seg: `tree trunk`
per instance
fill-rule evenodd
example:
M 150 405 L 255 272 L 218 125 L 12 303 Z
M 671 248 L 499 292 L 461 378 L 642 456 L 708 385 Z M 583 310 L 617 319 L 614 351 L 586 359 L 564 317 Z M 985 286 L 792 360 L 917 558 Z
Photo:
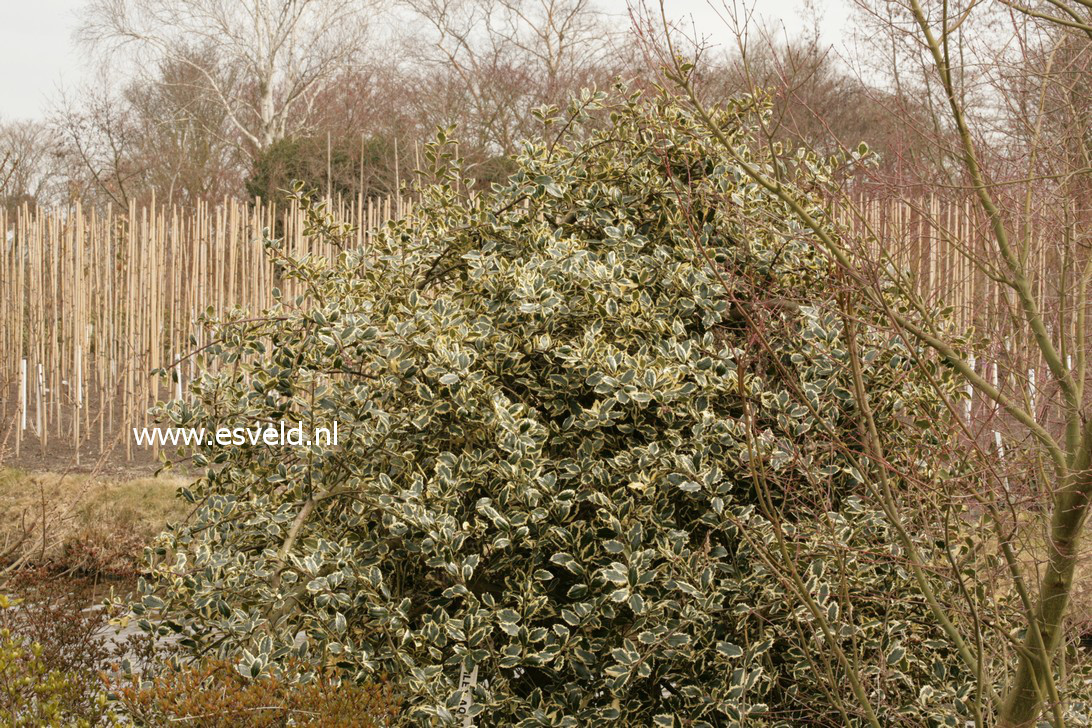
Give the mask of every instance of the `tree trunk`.
M 1088 504 L 1087 487 L 1090 475 L 1087 469 L 1087 453 L 1080 454 L 1077 470 L 1062 490 L 1056 501 L 1051 527 L 1051 536 L 1047 572 L 1042 584 L 1038 603 L 1037 618 L 1041 635 L 1047 651 L 1046 670 L 1053 670 L 1054 658 L 1064 631 L 1064 621 L 1071 591 L 1084 517 Z M 1015 675 L 1004 702 L 998 726 L 1002 728 L 1032 728 L 1044 708 L 1045 686 L 1039 685 L 1036 666 L 1026 655 L 1022 655 Z M 1030 626 L 1022 644 L 1025 651 L 1039 658 L 1041 650 L 1037 637 Z

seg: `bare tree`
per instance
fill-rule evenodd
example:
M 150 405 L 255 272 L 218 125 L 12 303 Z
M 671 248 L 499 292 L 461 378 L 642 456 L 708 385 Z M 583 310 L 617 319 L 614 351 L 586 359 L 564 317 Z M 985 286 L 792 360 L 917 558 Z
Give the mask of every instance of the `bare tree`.
M 897 103 L 913 95 L 919 111 L 899 118 L 929 150 L 927 162 L 938 189 L 966 200 L 983 224 L 983 241 L 944 231 L 956 262 L 998 291 L 990 320 L 981 316 L 982 299 L 969 302 L 981 328 L 979 335 L 956 331 L 937 313 L 945 302 L 919 287 L 893 253 L 894 241 L 883 239 L 846 189 L 832 188 L 830 207 L 814 206 L 779 173 L 808 156 L 797 148 L 770 146 L 777 163 L 761 167 L 719 124 L 701 89 L 692 51 L 667 20 L 663 5 L 645 30 L 646 45 L 697 120 L 716 138 L 744 175 L 786 204 L 853 286 L 853 298 L 886 313 L 893 334 L 932 351 L 939 364 L 958 374 L 996 428 L 997 447 L 987 454 L 962 403 L 951 401 L 952 422 L 983 476 L 965 492 L 946 495 L 954 509 L 969 504 L 992 534 L 978 545 L 1005 569 L 1004 593 L 1017 595 L 1016 630 L 1003 629 L 998 619 L 1000 591 L 984 582 L 984 574 L 952 565 L 951 575 L 964 597 L 945 601 L 920 578 L 921 597 L 978 686 L 970 711 L 974 726 L 1030 728 L 1046 710 L 1053 726 L 1065 726 L 1069 702 L 1079 696 L 1066 690 L 1066 645 L 1073 637 L 1071 604 L 1092 495 L 1092 411 L 1089 404 L 1088 311 L 1092 280 L 1090 179 L 1092 144 L 1089 129 L 1092 9 L 1087 0 L 1049 0 L 1035 4 L 973 0 L 860 0 L 867 55 L 885 73 L 883 95 Z M 937 515 L 920 513 L 922 499 L 892 489 L 857 363 L 853 363 L 862 442 L 870 463 L 863 482 L 891 522 L 932 529 L 952 553 L 958 548 Z M 924 563 L 898 528 L 908 570 L 919 575 L 936 566 Z M 880 726 L 871 695 L 855 690 L 865 723 Z M 892 309 L 883 292 L 893 285 L 913 302 L 909 310 Z M 897 189 L 903 203 L 926 219 L 913 190 Z M 993 372 L 985 373 L 972 355 L 986 350 L 993 359 Z M 861 152 L 842 150 L 845 160 L 859 159 Z M 856 226 L 839 224 L 848 210 Z M 853 334 L 845 335 L 852 353 Z
M 923 117 L 923 109 L 913 100 L 872 87 L 842 61 L 838 54 L 824 43 L 816 27 L 795 35 L 786 35 L 783 30 L 759 20 L 743 9 L 731 8 L 724 13 L 733 31 L 734 44 L 707 50 L 693 80 L 707 102 L 717 102 L 757 91 L 769 97 L 772 108 L 761 134 L 770 142 L 784 141 L 811 149 L 821 154 L 831 154 L 866 141 L 882 162 L 873 172 L 873 178 L 905 180 L 913 178 L 906 162 L 916 163 L 931 150 L 906 125 L 907 117 Z M 931 179 L 930 174 L 917 179 Z
M 51 128 L 58 141 L 61 160 L 69 190 L 68 197 L 88 204 L 107 203 L 126 207 L 146 189 L 144 182 L 146 170 L 134 157 L 139 145 L 139 133 L 131 110 L 123 100 L 106 88 L 90 86 L 63 98 L 57 111 L 52 115 Z
M 403 5 L 431 31 L 424 40 L 418 32 L 407 38 L 404 47 L 417 66 L 407 70 L 407 76 L 416 76 L 417 97 L 422 113 L 438 124 L 459 124 L 460 138 L 483 150 L 491 147 L 494 154 L 513 153 L 519 140 L 532 135 L 536 128 L 530 110 L 544 104 L 562 104 L 582 87 L 608 81 L 620 69 L 610 54 L 613 38 L 605 15 L 592 0 L 403 0 Z
M 0 203 L 10 208 L 25 203 L 32 205 L 51 202 L 55 191 L 53 183 L 58 148 L 51 138 L 45 125 L 37 122 L 23 121 L 0 124 Z
M 276 141 L 308 127 L 315 96 L 336 78 L 337 72 L 357 62 L 365 39 L 367 4 L 357 0 L 141 0 L 91 0 L 79 37 L 104 52 L 130 48 L 153 69 L 164 61 L 189 65 L 201 76 L 210 95 L 222 107 L 229 122 L 252 150 L 263 150 Z M 195 60 L 194 48 L 216 47 L 218 64 L 212 67 Z
M 198 68 L 211 68 L 216 66 L 214 49 L 205 49 L 185 61 L 163 60 L 156 77 L 135 80 L 123 90 L 122 99 L 131 111 L 135 147 L 129 151 L 133 161 L 144 170 L 144 188 L 155 191 L 159 201 L 184 204 L 198 201 L 214 201 L 239 192 L 246 165 L 246 156 L 236 143 L 237 136 L 224 108 Z

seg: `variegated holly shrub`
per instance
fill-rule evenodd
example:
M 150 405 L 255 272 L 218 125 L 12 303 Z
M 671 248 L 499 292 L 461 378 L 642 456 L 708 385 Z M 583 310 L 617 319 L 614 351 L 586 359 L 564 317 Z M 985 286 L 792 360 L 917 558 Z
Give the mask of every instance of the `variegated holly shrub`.
M 335 257 L 291 258 L 271 242 L 286 289 L 267 313 L 238 312 L 219 324 L 188 397 L 161 410 L 172 426 L 214 428 L 259 422 L 338 426 L 338 445 L 199 447 L 193 461 L 208 472 L 183 494 L 196 505 L 192 519 L 167 531 L 148 552 L 150 573 L 134 611 L 149 626 L 181 632 L 192 651 L 233 659 L 245 676 L 276 672 L 291 658 L 389 676 L 405 701 L 405 719 L 415 724 L 501 726 L 856 725 L 865 710 L 847 681 L 851 673 L 886 725 L 962 724 L 975 681 L 945 637 L 905 562 L 905 547 L 864 484 L 865 459 L 844 334 L 848 315 L 857 320 L 856 341 L 894 488 L 905 488 L 905 473 L 933 479 L 944 465 L 936 422 L 947 417 L 934 387 L 950 387 L 945 372 L 880 325 L 882 313 L 857 308 L 807 231 L 778 199 L 749 181 L 689 114 L 669 102 L 618 92 L 619 96 L 587 95 L 564 114 L 544 109 L 545 142 L 526 143 L 510 180 L 486 192 L 467 194 L 453 143 L 443 133 L 426 153 L 433 182 L 421 185 L 413 212 L 362 247 L 314 206 L 308 232 L 341 250 Z M 723 132 L 754 165 L 769 165 L 767 147 L 752 142 L 761 104 L 745 98 L 716 113 Z M 775 174 L 813 199 L 819 217 L 831 163 L 803 154 Z M 904 523 L 925 565 L 942 563 L 942 550 Z M 951 593 L 951 580 L 926 576 L 938 594 Z

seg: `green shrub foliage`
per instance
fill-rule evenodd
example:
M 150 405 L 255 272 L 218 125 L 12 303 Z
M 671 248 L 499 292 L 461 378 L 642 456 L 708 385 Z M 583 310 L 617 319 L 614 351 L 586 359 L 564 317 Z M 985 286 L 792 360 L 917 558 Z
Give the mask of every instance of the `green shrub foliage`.
M 750 182 L 688 114 L 666 101 L 587 95 L 564 114 L 543 110 L 547 142 L 529 143 L 515 162 L 518 172 L 486 195 L 465 195 L 454 145 L 442 133 L 426 154 L 438 182 L 423 188 L 414 214 L 388 228 L 362 251 L 345 244 L 336 259 L 281 257 L 288 290 L 261 320 L 240 312 L 220 326 L 187 403 L 170 403 L 162 412 L 176 426 L 230 427 L 260 422 L 338 425 L 338 445 L 201 447 L 194 461 L 209 472 L 184 494 L 197 505 L 190 522 L 173 527 L 149 553 L 151 572 L 137 614 L 188 635 L 187 645 L 234 659 L 241 674 L 258 676 L 295 657 L 355 669 L 362 678 L 384 672 L 407 698 L 406 717 L 420 724 L 461 724 L 466 710 L 483 726 L 845 725 L 860 713 L 827 641 L 842 640 L 885 722 L 910 725 L 955 723 L 972 687 L 915 589 L 889 526 L 861 488 L 859 428 L 843 336 L 845 304 L 833 267 L 782 202 Z M 879 313 L 855 310 L 867 385 L 892 471 L 922 471 L 921 454 L 937 444 L 906 413 L 942 415 L 925 373 L 944 383 L 944 375 L 879 325 Z M 717 114 L 725 136 L 757 165 L 768 165 L 767 152 L 751 140 L 762 107 L 746 98 Z M 803 155 L 776 174 L 814 200 L 812 214 L 824 215 L 820 195 L 832 164 Z M 772 556 L 782 537 L 832 632 L 826 637 Z M 350 238 L 315 210 L 310 233 L 336 243 Z M 458 683 L 477 669 L 470 696 Z
M 124 725 L 107 701 L 107 695 L 98 676 L 91 668 L 104 656 L 94 635 L 76 635 L 94 619 L 75 614 L 53 613 L 51 629 L 59 639 L 59 644 L 41 642 L 31 637 L 35 631 L 20 612 L 36 604 L 22 602 L 0 592 L 0 726 L 7 728 L 88 728 Z

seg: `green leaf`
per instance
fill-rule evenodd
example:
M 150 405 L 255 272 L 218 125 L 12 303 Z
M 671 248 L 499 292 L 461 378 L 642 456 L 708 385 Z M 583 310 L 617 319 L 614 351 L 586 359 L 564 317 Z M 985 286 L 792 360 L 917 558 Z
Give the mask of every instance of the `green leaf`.
M 725 641 L 718 641 L 716 644 L 717 651 L 728 658 L 736 658 L 741 657 L 744 655 L 742 648 L 732 643 Z

